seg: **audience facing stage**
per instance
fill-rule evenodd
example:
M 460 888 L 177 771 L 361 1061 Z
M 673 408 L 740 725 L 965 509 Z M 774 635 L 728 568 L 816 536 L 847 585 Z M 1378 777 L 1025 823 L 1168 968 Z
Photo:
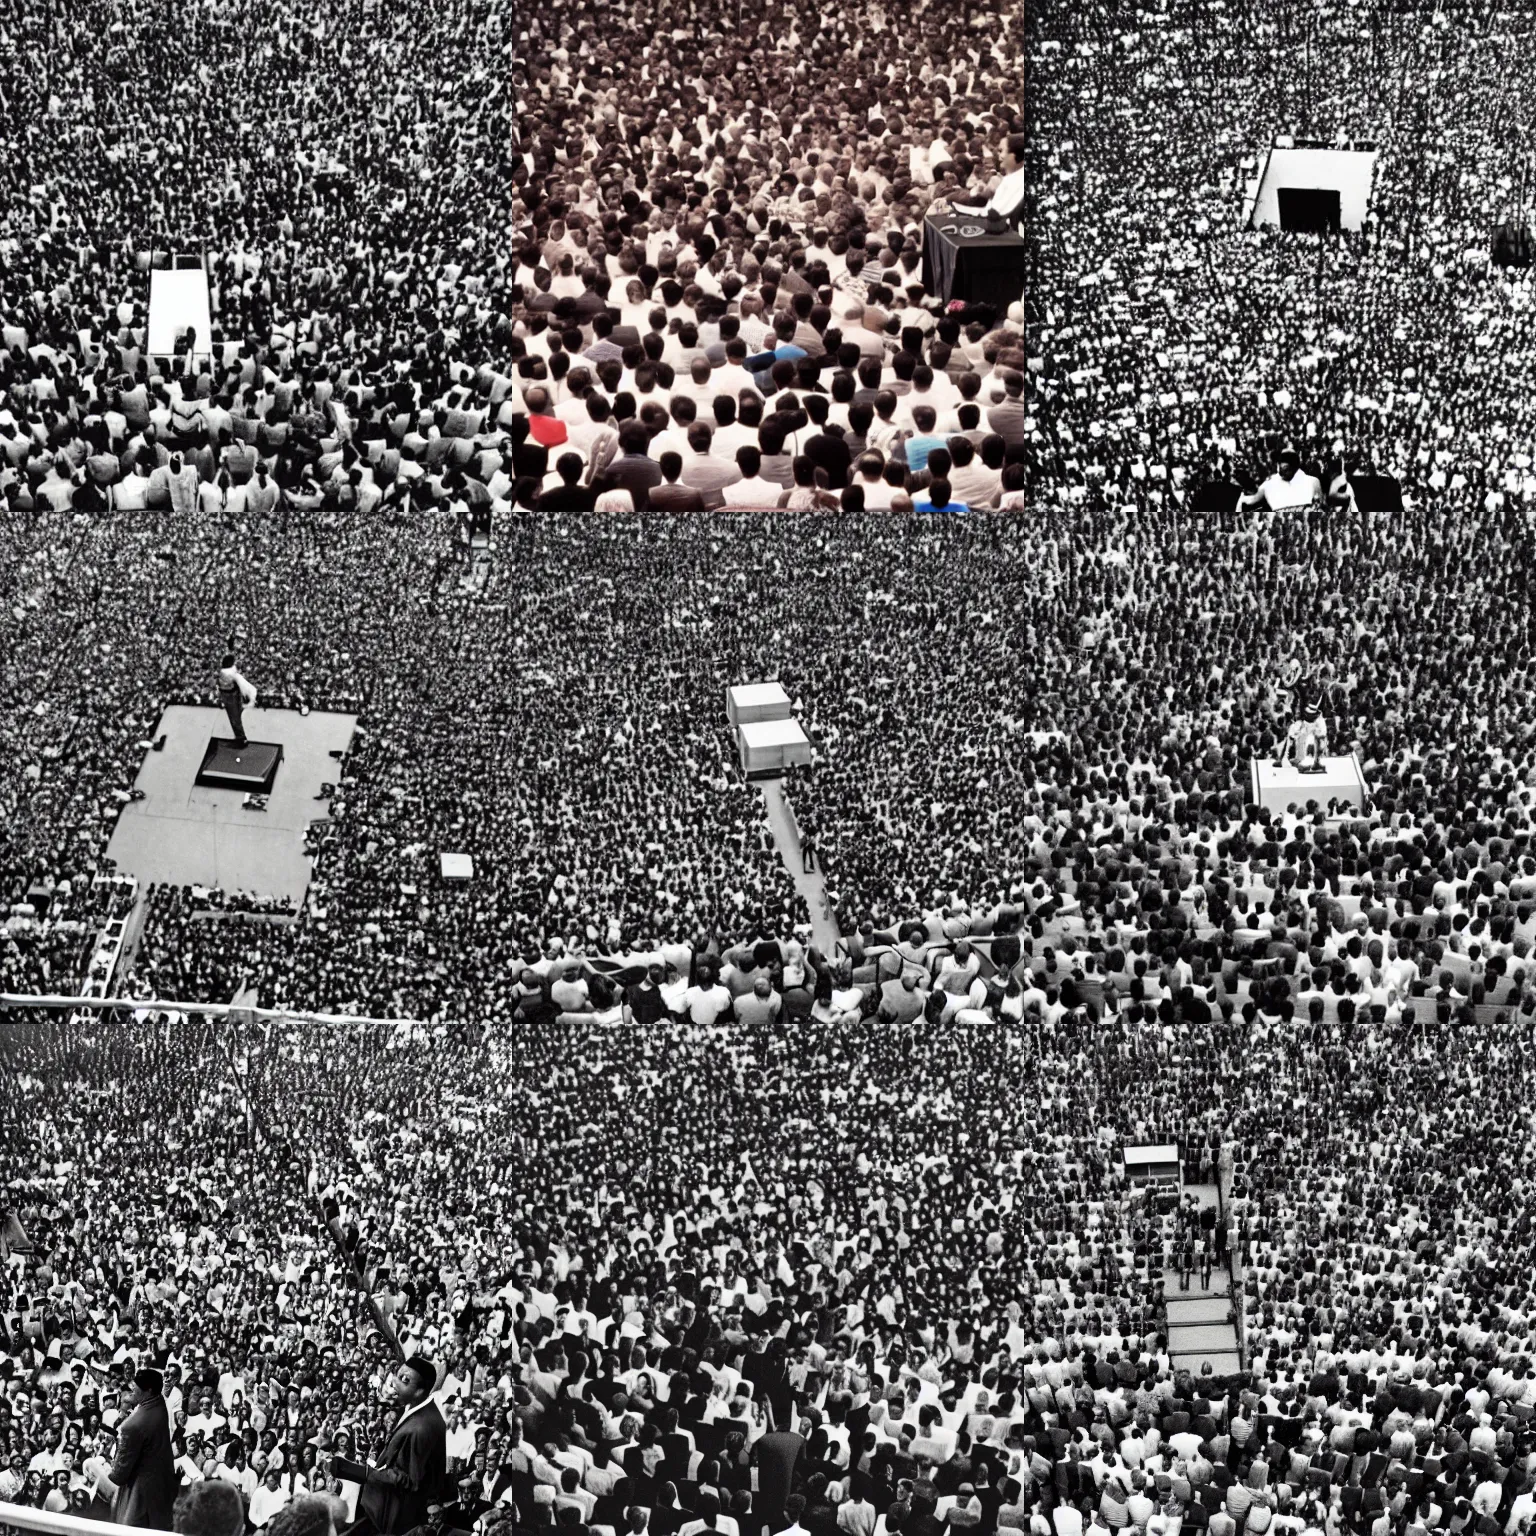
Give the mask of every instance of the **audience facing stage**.
M 904 511 L 948 477 L 948 505 L 1009 514 L 1023 510 L 1023 283 L 971 285 L 992 304 L 956 317 L 923 281 L 924 214 L 938 198 L 985 198 L 1006 181 L 1007 142 L 1024 124 L 1012 46 L 1023 29 L 1023 0 L 979 6 L 963 33 L 967 80 L 940 94 L 901 34 L 921 15 L 956 42 L 956 21 L 935 4 L 867 25 L 851 52 L 845 12 L 800 1 L 716 31 L 672 1 L 522 17 L 515 62 L 466 109 L 464 41 L 499 29 L 494 0 L 451 0 L 451 17 L 405 42 L 363 28 L 300 24 L 307 61 L 214 40 L 200 19 L 173 39 L 112 11 L 95 58 L 51 77 L 38 113 L 49 121 L 90 123 L 102 100 L 163 99 L 162 80 L 197 73 L 208 99 L 260 99 L 298 134 L 328 123 L 327 149 L 266 158 L 242 123 L 168 106 L 164 117 L 54 146 L 48 177 L 15 182 L 25 228 L 5 253 L 7 293 L 48 295 L 48 304 L 6 311 L 0 414 L 0 506 L 21 517 L 40 505 L 84 513 L 191 505 L 217 516 L 329 513 L 342 503 L 401 520 L 440 513 L 452 529 L 489 517 L 495 539 L 513 512 L 700 511 L 730 506 Z M 58 400 L 64 372 L 112 407 L 38 441 L 29 469 L 13 474 L 28 407 Z M 443 142 L 405 166 L 361 101 L 394 94 L 404 78 L 418 94 L 390 110 L 431 124 Z M 160 269 L 187 209 L 199 210 L 207 269 Z M 880 97 L 827 129 L 855 56 Z M 51 59 L 55 40 L 29 21 L 16 41 Z M 472 551 L 467 578 L 478 587 L 490 575 L 485 551 Z M 937 423 L 920 433 L 910 413 L 931 402 Z M 888 425 L 872 403 L 886 389 L 898 400 Z M 162 200 L 165 166 L 177 195 Z
M 13 898 L 46 881 L 47 927 L 13 912 L 0 932 L 0 979 L 40 992 L 117 912 L 89 878 L 142 756 L 136 721 L 200 688 L 233 621 L 261 640 L 260 680 L 283 704 L 368 712 L 308 904 L 290 924 L 209 919 L 177 884 L 146 891 L 126 981 L 169 997 L 326 1004 L 399 1022 L 5 1017 L 0 1181 L 33 1249 L 7 1259 L 4 1498 L 91 1506 L 86 1458 L 110 1453 L 133 1366 L 166 1368 L 181 1478 L 234 1484 L 264 1532 L 291 1536 L 258 1479 L 357 1499 L 328 1458 L 375 1464 L 393 1427 L 375 1342 L 337 1300 L 318 1200 L 344 1202 L 400 1337 L 440 1364 L 454 1473 L 472 1476 L 443 1529 L 857 1536 L 1101 1536 L 1522 1536 L 1532 1516 L 1533 857 L 1528 478 L 1529 294 L 1473 261 L 1500 209 L 1531 51 L 1522 13 L 1445 0 L 1428 31 L 1390 6 L 1171 3 L 1117 16 L 1067 0 L 977 8 L 782 5 L 715 32 L 670 2 L 523 9 L 510 66 L 474 77 L 507 17 L 479 0 L 446 0 L 389 26 L 277 4 L 244 34 L 197 0 L 176 14 L 80 0 L 63 48 L 54 7 L 9 16 L 6 290 L 0 374 L 0 479 L 13 598 L 1 605 L 0 862 Z M 964 150 L 976 178 L 1030 80 L 1031 312 L 974 335 L 913 282 L 932 179 Z M 944 465 L 960 500 L 1005 514 L 930 530 L 900 518 L 647 518 L 664 451 L 679 454 L 675 510 L 730 494 L 728 455 L 695 449 L 683 393 L 799 512 L 828 506 L 848 389 L 896 395 L 865 504 L 923 491 Z M 779 665 L 827 752 L 793 789 L 834 887 L 846 956 L 794 937 L 805 918 L 737 770 L 721 689 Z M 1250 808 L 1244 771 L 1285 733 L 1272 678 L 1295 648 L 1336 662 L 1373 807 L 1365 824 Z M 1321 240 L 1243 226 L 1243 160 L 1299 102 L 1331 138 L 1362 122 L 1388 144 L 1364 229 Z M 1179 480 L 1265 478 L 1271 432 L 1317 463 L 1364 448 L 1405 490 L 1401 515 L 1277 517 L 1246 543 L 1180 515 Z M 146 355 L 138 257 L 167 234 L 162 166 L 213 225 L 221 351 L 187 377 Z M 1223 1203 L 1155 1224 L 1119 1178 L 1119 1147 L 1171 1140 Z M 489 506 L 510 579 L 486 599 L 436 591 L 436 564 L 470 506 Z M 687 940 L 692 974 L 625 991 L 566 962 Z M 761 381 L 719 349 L 747 340 L 774 353 Z M 658 368 L 624 363 L 659 306 Z M 467 887 L 441 880 L 443 851 L 473 860 Z M 1216 1349 L 1227 1311 L 1242 1318 L 1242 1354 Z M 1028 549 L 1009 534 L 1029 476 Z

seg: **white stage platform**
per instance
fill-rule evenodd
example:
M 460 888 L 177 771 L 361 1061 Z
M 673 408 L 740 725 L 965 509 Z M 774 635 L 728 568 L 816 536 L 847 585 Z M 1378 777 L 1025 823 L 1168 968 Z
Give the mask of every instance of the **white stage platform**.
M 1134 1183 L 1179 1183 L 1181 1166 L 1177 1144 L 1138 1144 L 1125 1146 L 1122 1150 L 1122 1160 L 1127 1179 Z
M 791 715 L 791 700 L 780 683 L 770 682 L 727 687 L 727 716 L 732 727 L 760 721 L 789 719 Z
M 197 331 L 194 355 L 201 356 L 211 354 L 211 314 L 209 284 L 206 271 L 200 266 L 193 268 L 153 269 L 150 274 L 149 320 L 147 350 L 151 355 L 168 357 L 174 354 L 178 334 L 188 326 Z
M 808 766 L 812 759 L 811 744 L 799 724 L 791 719 L 750 721 L 736 728 L 742 766 L 749 780 L 780 776 L 788 765 Z
M 1343 229 L 1357 231 L 1363 227 L 1369 211 L 1377 153 L 1373 150 L 1301 148 L 1278 144 L 1271 148 L 1246 220 L 1251 228 L 1266 223 L 1280 225 L 1279 195 L 1282 188 L 1321 189 L 1337 190 L 1340 200 L 1340 224 Z
M 1330 800 L 1337 800 L 1358 812 L 1365 812 L 1369 791 L 1357 758 L 1352 755 L 1322 758 L 1323 772 L 1314 774 L 1301 773 L 1289 760 L 1282 768 L 1276 769 L 1271 758 L 1253 759 L 1250 765 L 1251 803 L 1280 813 L 1294 804 L 1299 811 L 1311 800 L 1326 812 Z

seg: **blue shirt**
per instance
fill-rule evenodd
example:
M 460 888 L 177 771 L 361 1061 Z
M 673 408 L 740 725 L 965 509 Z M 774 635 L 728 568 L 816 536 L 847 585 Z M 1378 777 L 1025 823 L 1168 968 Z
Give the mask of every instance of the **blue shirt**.
M 810 355 L 806 350 L 790 343 L 782 343 L 770 352 L 755 354 L 747 358 L 743 365 L 762 389 L 771 381 L 771 371 L 775 362 L 785 359 L 797 361 Z
M 936 436 L 916 436 L 907 440 L 904 448 L 907 467 L 911 472 L 918 473 L 926 469 L 929 455 L 934 448 L 947 448 L 947 438 Z
M 941 515 L 953 513 L 960 514 L 968 513 L 970 509 L 967 504 L 951 500 L 942 507 L 936 507 L 929 501 L 925 499 L 914 503 L 914 512 L 921 513 L 936 513 Z

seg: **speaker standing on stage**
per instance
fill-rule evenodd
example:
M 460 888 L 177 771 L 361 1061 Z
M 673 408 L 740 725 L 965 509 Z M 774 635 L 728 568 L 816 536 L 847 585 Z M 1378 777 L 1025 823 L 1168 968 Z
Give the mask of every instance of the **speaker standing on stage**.
M 377 1463 L 368 1465 L 357 1504 L 358 1517 L 347 1536 L 364 1536 L 371 1531 L 383 1536 L 399 1536 L 426 1521 L 428 1506 L 448 1502 L 447 1483 L 446 1422 L 431 1395 L 438 1381 L 435 1366 L 418 1355 L 401 1363 L 394 1378 L 395 1400 L 404 1408 Z
M 226 653 L 223 658 L 218 684 L 220 699 L 234 731 L 236 745 L 242 747 L 248 745 L 242 722 L 243 707 L 255 707 L 258 695 L 256 690 L 236 667 L 234 653 Z
M 112 1520 L 121 1525 L 169 1531 L 179 1484 L 169 1428 L 169 1411 L 163 1395 L 163 1377 L 154 1369 L 137 1370 L 124 1401 L 131 1411 L 118 1428 L 116 1456 L 109 1471 L 97 1464 L 96 1490 L 113 1499 Z

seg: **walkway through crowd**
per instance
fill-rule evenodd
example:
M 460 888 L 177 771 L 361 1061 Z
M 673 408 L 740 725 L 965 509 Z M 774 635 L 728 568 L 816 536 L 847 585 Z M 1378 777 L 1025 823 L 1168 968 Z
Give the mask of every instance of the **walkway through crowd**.
M 1170 1363 L 1176 1369 L 1185 1368 L 1198 1378 L 1207 1360 L 1218 1377 L 1241 1370 L 1239 1339 L 1236 1325 L 1232 1278 L 1224 1260 L 1212 1266 L 1207 1283 L 1203 1284 L 1199 1269 L 1192 1273 L 1186 1290 L 1178 1283 L 1176 1262 L 1164 1264 L 1164 1290 Z M 1184 1196 L 1195 1195 L 1200 1207 L 1215 1206 L 1221 1221 L 1222 1209 L 1216 1185 L 1184 1185 Z
M 837 955 L 840 931 L 835 920 L 818 858 L 814 872 L 804 871 L 799 829 L 792 810 L 783 795 L 779 781 L 768 780 L 759 782 L 777 849 L 810 913 L 813 944 L 830 959 Z

